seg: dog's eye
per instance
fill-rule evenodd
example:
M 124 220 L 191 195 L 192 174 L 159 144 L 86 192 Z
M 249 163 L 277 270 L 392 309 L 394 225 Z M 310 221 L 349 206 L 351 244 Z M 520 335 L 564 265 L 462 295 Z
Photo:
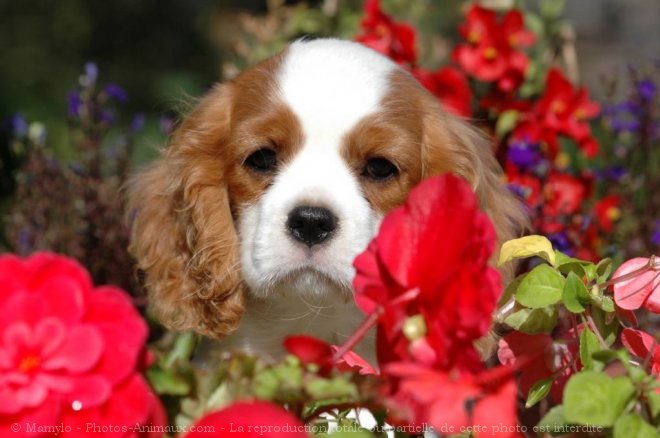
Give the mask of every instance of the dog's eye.
M 364 169 L 363 175 L 369 178 L 379 181 L 384 181 L 396 176 L 399 172 L 395 165 L 387 159 L 379 157 L 374 157 L 368 159 Z
M 251 154 L 245 160 L 244 164 L 251 169 L 258 172 L 269 172 L 275 170 L 277 163 L 277 156 L 275 151 L 269 148 L 262 148 Z

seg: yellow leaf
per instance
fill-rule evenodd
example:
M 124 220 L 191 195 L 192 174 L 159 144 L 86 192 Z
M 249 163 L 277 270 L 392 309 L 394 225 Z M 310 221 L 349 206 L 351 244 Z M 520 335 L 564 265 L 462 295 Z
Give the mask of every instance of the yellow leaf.
M 550 242 L 546 237 L 538 235 L 531 235 L 505 242 L 502 246 L 498 263 L 500 266 L 514 259 L 538 256 L 544 259 L 554 266 L 555 264 L 555 253 Z

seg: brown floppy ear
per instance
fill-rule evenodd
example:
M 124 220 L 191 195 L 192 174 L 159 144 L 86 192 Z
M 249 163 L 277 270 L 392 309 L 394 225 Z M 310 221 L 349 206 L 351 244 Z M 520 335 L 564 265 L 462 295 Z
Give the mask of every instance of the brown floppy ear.
M 145 283 L 151 307 L 161 322 L 173 329 L 192 329 L 211 337 L 221 338 L 236 328 L 244 311 L 244 289 L 240 274 L 237 235 L 231 213 L 223 168 L 222 151 L 229 134 L 231 100 L 230 91 L 226 86 L 219 86 L 206 95 L 175 132 L 168 147 L 161 158 L 133 178 L 129 186 L 128 212 L 132 217 L 130 251 L 137 260 L 138 267 L 146 273 Z
M 519 235 L 528 228 L 528 218 L 520 201 L 506 188 L 502 171 L 495 157 L 489 141 L 481 131 L 460 118 L 445 111 L 436 101 L 428 103 L 424 124 L 424 135 L 422 148 L 424 171 L 424 177 L 446 172 L 453 172 L 463 177 L 471 183 L 480 201 L 482 209 L 487 213 L 494 225 L 500 244 Z

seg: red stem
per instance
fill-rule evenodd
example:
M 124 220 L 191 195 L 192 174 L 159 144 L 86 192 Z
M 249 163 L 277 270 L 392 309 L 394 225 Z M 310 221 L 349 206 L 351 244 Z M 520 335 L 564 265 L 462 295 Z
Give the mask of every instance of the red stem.
M 335 353 L 333 357 L 333 363 L 335 363 L 343 357 L 347 352 L 352 350 L 363 338 L 366 334 L 376 323 L 383 311 L 383 307 L 379 306 L 369 315 L 349 338 Z

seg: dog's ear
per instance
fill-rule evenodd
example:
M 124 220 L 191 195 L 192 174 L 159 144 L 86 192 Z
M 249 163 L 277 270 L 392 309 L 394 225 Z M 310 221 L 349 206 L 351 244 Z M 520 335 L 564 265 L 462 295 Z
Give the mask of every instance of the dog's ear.
M 506 187 L 501 168 L 497 162 L 490 142 L 482 132 L 458 117 L 443 110 L 437 102 L 427 101 L 423 131 L 422 151 L 423 161 L 423 176 L 425 177 L 446 172 L 453 172 L 463 177 L 471 183 L 480 200 L 481 206 L 493 223 L 500 244 L 521 234 L 528 227 L 528 218 L 521 203 Z
M 237 235 L 230 208 L 222 161 L 222 148 L 228 138 L 231 114 L 231 92 L 227 86 L 218 86 L 203 98 L 177 129 L 162 157 L 141 173 L 133 178 L 128 188 L 128 211 L 131 218 L 131 239 L 130 250 L 137 260 L 138 268 L 144 271 L 146 288 L 151 307 L 162 323 L 174 329 L 192 329 L 211 337 L 221 338 L 236 328 L 244 311 L 244 288 L 240 274 Z

